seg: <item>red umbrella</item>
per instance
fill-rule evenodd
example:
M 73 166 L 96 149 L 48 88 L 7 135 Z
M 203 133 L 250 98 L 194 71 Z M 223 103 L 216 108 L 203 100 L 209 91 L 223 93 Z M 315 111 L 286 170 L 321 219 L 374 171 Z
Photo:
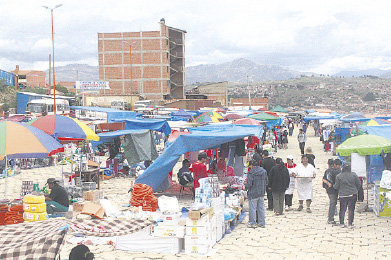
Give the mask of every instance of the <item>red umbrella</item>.
M 236 120 L 232 123 L 234 124 L 251 125 L 259 125 L 264 121 L 259 121 L 254 119 L 248 118 L 244 118 Z
M 273 116 L 278 117 L 279 117 L 277 113 L 269 111 L 265 111 L 265 113 L 266 113 Z
M 225 119 L 230 120 L 234 120 L 244 118 L 244 117 L 238 114 L 234 114 L 234 113 L 232 114 L 228 114 L 224 116 Z

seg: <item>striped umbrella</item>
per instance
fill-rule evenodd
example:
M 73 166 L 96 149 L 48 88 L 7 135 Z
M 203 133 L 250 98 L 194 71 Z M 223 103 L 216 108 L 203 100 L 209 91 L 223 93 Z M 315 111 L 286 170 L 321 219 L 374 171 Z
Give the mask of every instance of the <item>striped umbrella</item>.
M 6 155 L 8 159 L 25 158 L 44 158 L 59 152 L 63 151 L 63 146 L 53 138 L 42 131 L 36 128 L 23 123 L 19 123 L 11 121 L 0 121 L 0 159 L 3 159 Z
M 48 116 L 41 117 L 34 121 L 31 125 L 58 139 L 62 141 L 75 141 L 86 140 L 99 141 L 99 136 L 94 133 L 94 131 L 85 124 L 76 119 L 64 116 L 58 115 L 46 115 Z

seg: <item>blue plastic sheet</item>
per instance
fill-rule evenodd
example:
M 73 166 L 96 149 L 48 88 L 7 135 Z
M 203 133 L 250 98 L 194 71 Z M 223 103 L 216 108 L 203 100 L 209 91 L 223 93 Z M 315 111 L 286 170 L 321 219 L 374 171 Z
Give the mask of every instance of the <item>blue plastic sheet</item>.
M 220 125 L 216 126 L 208 125 L 207 126 L 189 129 L 191 133 L 184 135 L 180 135 L 176 140 L 166 147 L 162 154 L 156 159 L 150 167 L 146 169 L 144 173 L 137 178 L 136 183 L 141 183 L 150 185 L 155 191 L 163 181 L 166 180 L 169 173 L 173 168 L 182 154 L 191 151 L 196 151 L 208 149 L 234 140 L 248 136 L 255 136 L 260 137 L 263 132 L 262 126 L 232 125 Z
M 381 125 L 377 126 L 359 126 L 359 130 L 360 129 L 367 133 L 371 135 L 381 136 L 390 140 L 391 140 L 391 125 Z
M 167 137 L 171 132 L 171 128 L 166 120 L 158 119 L 143 119 L 133 118 L 135 119 L 117 120 L 114 121 L 118 122 L 125 122 L 125 130 L 153 130 L 164 133 Z
M 108 123 L 111 123 L 116 121 L 117 120 L 122 120 L 126 119 L 135 118 L 141 114 L 135 113 L 137 112 L 129 111 L 119 110 L 111 108 L 98 107 L 78 106 L 72 106 L 69 108 L 77 110 L 84 110 L 98 112 L 102 112 L 107 113 L 107 117 Z

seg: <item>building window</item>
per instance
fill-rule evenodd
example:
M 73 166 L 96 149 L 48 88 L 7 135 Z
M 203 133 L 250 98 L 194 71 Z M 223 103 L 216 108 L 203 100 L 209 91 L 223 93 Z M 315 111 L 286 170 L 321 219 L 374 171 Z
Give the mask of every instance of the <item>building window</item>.
M 18 75 L 18 78 L 21 79 L 26 79 L 26 75 Z

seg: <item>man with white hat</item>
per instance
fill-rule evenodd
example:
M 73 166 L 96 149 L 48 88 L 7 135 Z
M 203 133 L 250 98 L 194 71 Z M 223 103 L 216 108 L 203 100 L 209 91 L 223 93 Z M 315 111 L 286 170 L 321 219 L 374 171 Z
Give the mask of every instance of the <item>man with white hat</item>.
M 295 187 L 295 176 L 294 169 L 297 165 L 293 162 L 294 158 L 292 155 L 288 155 L 287 158 L 287 163 L 285 163 L 285 167 L 288 169 L 290 177 L 290 181 L 289 186 L 285 193 L 285 203 L 286 211 L 288 211 L 292 210 L 292 204 L 293 194 Z

